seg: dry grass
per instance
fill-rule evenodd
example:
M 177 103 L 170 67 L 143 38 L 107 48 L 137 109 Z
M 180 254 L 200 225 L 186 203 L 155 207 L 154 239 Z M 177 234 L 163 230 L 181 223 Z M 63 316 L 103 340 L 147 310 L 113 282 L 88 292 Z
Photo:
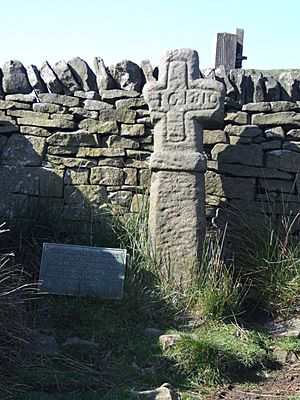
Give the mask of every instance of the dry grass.
M 2 395 L 9 395 L 15 392 L 14 383 L 6 379 L 7 375 L 7 371 L 17 365 L 21 366 L 24 360 L 24 348 L 29 335 L 29 329 L 27 325 L 26 319 L 25 299 L 32 294 L 34 286 L 25 282 L 25 274 L 21 267 L 15 263 L 14 252 L 1 252 L 0 253 L 0 314 L 1 318 L 0 331 L 0 388 Z M 0 234 L 4 235 L 8 234 L 8 230 L 4 228 L 4 223 L 0 227 Z

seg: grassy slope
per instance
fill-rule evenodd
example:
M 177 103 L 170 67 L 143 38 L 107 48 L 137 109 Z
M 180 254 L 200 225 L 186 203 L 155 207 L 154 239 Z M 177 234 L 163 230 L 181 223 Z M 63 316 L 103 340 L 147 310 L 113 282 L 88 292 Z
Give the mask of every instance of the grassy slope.
M 231 299 L 236 287 L 230 283 L 224 288 L 224 276 L 230 277 L 226 272 L 221 250 L 218 245 L 219 241 L 207 244 L 207 257 L 203 259 L 202 273 L 207 277 L 203 281 L 212 288 L 206 297 L 198 294 L 201 283 L 197 279 L 179 296 L 174 290 L 172 281 L 166 284 L 151 266 L 145 234 L 147 225 L 144 219 L 126 222 L 121 245 L 130 249 L 131 257 L 127 272 L 125 296 L 122 301 L 105 301 L 95 298 L 73 298 L 61 296 L 52 296 L 41 298 L 30 304 L 31 326 L 46 334 L 55 336 L 61 348 L 58 356 L 27 356 L 13 367 L 7 366 L 5 379 L 13 381 L 16 388 L 22 388 L 23 393 L 14 395 L 14 400 L 96 400 L 119 400 L 129 399 L 131 391 L 154 388 L 168 381 L 181 392 L 183 400 L 196 399 L 191 392 L 204 393 L 208 386 L 229 381 L 235 382 L 245 378 L 251 381 L 259 379 L 263 370 L 272 364 L 274 342 L 266 336 L 234 324 L 227 318 L 227 324 L 220 322 L 232 307 Z M 162 349 L 157 337 L 150 338 L 144 335 L 145 328 L 160 328 L 164 333 L 179 332 L 184 335 L 171 349 Z M 207 310 L 207 322 L 200 328 L 189 328 L 185 324 L 186 313 L 197 312 L 203 315 L 203 310 Z M 64 339 L 75 336 L 97 343 L 97 347 L 66 348 L 62 346 Z M 271 251 L 270 265 L 282 266 L 282 257 Z M 254 253 L 253 257 L 256 268 L 262 259 L 268 260 L 267 254 Z M 214 305 L 221 305 L 223 301 L 225 315 L 219 315 Z M 300 352 L 299 339 L 289 345 Z M 209 295 L 212 293 L 223 293 L 222 298 Z M 243 259 L 246 254 L 243 246 Z M 205 308 L 205 302 L 211 306 Z M 268 270 L 268 264 L 263 268 Z M 264 281 L 269 277 L 264 275 Z
M 165 382 L 169 382 L 180 391 L 184 400 L 196 399 L 192 393 L 208 393 L 210 385 L 218 385 L 228 382 L 240 383 L 258 382 L 262 377 L 262 371 L 275 365 L 273 351 L 274 341 L 266 335 L 242 328 L 233 324 L 209 323 L 197 328 L 182 327 L 164 311 L 152 309 L 149 315 L 135 305 L 128 298 L 121 302 L 105 302 L 94 299 L 74 299 L 59 297 L 49 299 L 43 305 L 43 315 L 47 309 L 51 323 L 43 332 L 54 334 L 60 344 L 68 337 L 77 336 L 84 339 L 93 340 L 98 344 L 97 348 L 61 348 L 60 356 L 38 356 L 28 360 L 28 368 L 13 369 L 11 373 L 15 382 L 27 388 L 26 393 L 14 396 L 14 400 L 95 400 L 100 398 L 104 400 L 119 400 L 130 399 L 131 390 L 144 390 L 157 387 Z M 183 337 L 171 347 L 163 350 L 157 337 L 148 338 L 144 333 L 144 329 L 150 326 L 162 328 L 165 333 L 180 333 Z M 299 339 L 292 342 L 283 342 L 280 347 L 288 349 L 300 348 Z
M 255 70 L 260 72 L 265 76 L 271 75 L 272 76 L 276 79 L 278 79 L 281 73 L 286 72 L 291 72 L 300 74 L 300 69 L 279 69 L 261 70 L 253 68 Z M 251 69 L 246 69 L 245 71 L 247 74 L 251 72 Z

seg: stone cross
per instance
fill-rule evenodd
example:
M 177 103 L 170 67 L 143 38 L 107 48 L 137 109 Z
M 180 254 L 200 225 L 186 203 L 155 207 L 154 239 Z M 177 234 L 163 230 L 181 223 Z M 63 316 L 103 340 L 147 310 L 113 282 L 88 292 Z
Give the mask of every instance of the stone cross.
M 143 91 L 145 99 L 149 106 L 151 117 L 154 124 L 154 151 L 150 160 L 150 166 L 152 173 L 150 195 L 149 228 L 150 238 L 156 261 L 161 268 L 166 268 L 173 273 L 174 278 L 178 282 L 185 278 L 193 267 L 197 266 L 205 229 L 205 196 L 204 173 L 206 169 L 206 159 L 203 153 L 203 123 L 212 121 L 223 122 L 223 115 L 224 93 L 222 84 L 214 80 L 200 78 L 198 55 L 196 51 L 189 49 L 178 49 L 167 52 L 162 58 L 159 67 L 159 80 L 154 79 L 152 68 L 148 60 L 141 63 L 147 81 Z

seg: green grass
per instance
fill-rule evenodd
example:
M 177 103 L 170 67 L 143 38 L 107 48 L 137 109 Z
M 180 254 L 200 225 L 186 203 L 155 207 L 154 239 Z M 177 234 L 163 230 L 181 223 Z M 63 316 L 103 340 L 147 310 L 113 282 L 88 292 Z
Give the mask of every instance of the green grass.
M 206 320 L 219 320 L 238 315 L 242 311 L 243 303 L 247 288 L 242 287 L 239 276 L 235 272 L 232 260 L 228 259 L 224 245 L 226 233 L 216 232 L 207 233 L 204 242 L 202 256 L 200 262 L 200 267 L 192 271 L 191 277 L 183 282 L 181 286 L 175 285 L 171 274 L 167 274 L 156 267 L 156 261 L 151 251 L 148 235 L 147 223 L 148 219 L 147 208 L 145 204 L 140 214 L 128 215 L 120 226 L 119 221 L 116 227 L 122 246 L 130 249 L 131 259 L 131 267 L 129 271 L 129 284 L 131 292 L 138 288 L 140 293 L 135 295 L 137 299 L 141 292 L 147 291 L 148 295 L 156 293 L 165 304 L 175 313 L 194 313 L 201 314 Z M 150 298 L 147 302 L 147 309 L 151 306 Z M 156 298 L 153 303 L 158 303 Z
M 71 392 L 78 395 L 80 399 L 91 398 L 93 392 L 105 399 L 118 399 L 124 392 L 129 393 L 134 388 L 146 388 L 150 385 L 160 385 L 170 378 L 167 366 L 157 339 L 150 339 L 144 336 L 144 329 L 154 323 L 155 316 L 150 319 L 142 318 L 136 309 L 129 309 L 126 301 L 113 304 L 96 299 L 74 299 L 60 297 L 52 299 L 43 309 L 49 311 L 49 319 L 55 328 L 43 328 L 45 333 L 53 332 L 59 344 L 63 343 L 66 337 L 78 336 L 83 339 L 93 340 L 97 343 L 97 347 L 88 348 L 84 347 L 71 348 L 61 347 L 60 355 L 51 357 L 38 357 L 30 362 L 30 368 L 10 371 L 16 381 L 37 392 L 59 393 L 62 399 L 69 399 L 64 393 Z
M 69 394 L 71 395 L 48 394 L 40 392 L 41 393 L 29 393 L 20 395 L 14 398 L 17 400 L 95 400 L 100 397 L 96 394 Z
M 296 74 L 300 74 L 300 70 L 298 69 L 278 69 L 262 70 L 258 70 L 254 68 L 254 70 L 262 73 L 264 77 L 265 76 L 272 76 L 276 79 L 278 80 L 281 73 L 287 72 L 291 72 Z M 248 69 L 244 71 L 248 74 L 252 72 L 250 71 L 252 70 Z
M 118 246 L 128 248 L 130 259 L 127 269 L 124 297 L 122 301 L 103 300 L 96 297 L 85 298 L 64 296 L 40 296 L 32 302 L 26 303 L 29 318 L 25 321 L 41 332 L 55 337 L 60 347 L 59 356 L 37 356 L 19 352 L 18 363 L 3 363 L 5 371 L 3 378 L 24 392 L 15 394 L 14 399 L 40 400 L 57 399 L 66 400 L 70 399 L 87 400 L 99 398 L 106 400 L 130 399 L 131 390 L 144 390 L 160 386 L 163 382 L 169 382 L 183 393 L 183 399 L 192 399 L 191 389 L 205 394 L 210 386 L 230 382 L 250 382 L 259 380 L 263 369 L 275 365 L 273 351 L 275 347 L 298 352 L 299 339 L 281 339 L 276 342 L 265 334 L 241 327 L 241 319 L 249 316 L 245 312 L 248 303 L 252 301 L 252 295 L 257 300 L 255 311 L 262 307 L 275 314 L 276 307 L 280 306 L 286 316 L 297 308 L 299 277 L 298 248 L 274 231 L 268 231 L 271 235 L 257 235 L 253 229 L 245 242 L 241 240 L 240 245 L 247 244 L 242 253 L 244 264 L 241 268 L 239 255 L 233 255 L 234 247 L 228 248 L 227 234 L 218 233 L 207 235 L 199 269 L 195 271 L 189 283 L 175 290 L 172 280 L 156 268 L 155 258 L 151 255 L 147 229 L 147 213 L 145 208 L 140 214 L 112 216 L 110 233 L 116 238 Z M 8 241 L 17 252 L 15 256 L 31 274 L 38 269 L 42 241 L 59 237 L 49 222 L 43 225 L 40 221 L 32 230 L 19 231 L 14 240 Z M 167 333 L 173 331 L 182 333 L 182 337 L 173 347 L 163 350 L 157 337 L 145 337 L 144 330 L 149 327 L 158 328 Z M 62 345 L 66 338 L 75 336 L 97 343 L 97 346 L 69 348 Z M 193 329 L 184 325 L 188 316 L 201 317 L 203 324 L 200 328 Z M 93 244 L 102 245 L 98 235 L 91 235 Z
M 215 232 L 206 235 L 203 247 L 199 270 L 192 278 L 188 286 L 190 306 L 207 320 L 217 321 L 235 317 L 243 311 L 243 303 L 247 290 L 241 283 L 239 276 L 235 274 L 233 260 L 229 258 L 224 247 L 225 233 Z
M 235 325 L 213 324 L 202 326 L 191 334 L 185 334 L 174 346 L 166 351 L 171 360 L 175 361 L 178 369 L 187 378 L 190 387 L 197 389 L 202 386 L 218 385 L 228 382 L 242 382 L 252 376 L 255 380 L 255 374 L 271 365 L 274 360 L 269 349 L 268 338 L 258 334 L 252 331 L 248 331 Z
M 281 337 L 276 340 L 276 347 L 278 347 L 278 348 L 289 352 L 293 352 L 297 354 L 298 355 L 300 355 L 300 338 L 298 337 Z
M 95 391 L 94 394 L 91 390 L 91 393 L 82 393 L 60 394 L 49 394 L 41 392 L 31 392 L 24 394 L 16 395 L 15 400 L 99 400 L 99 392 Z M 112 390 L 106 394 L 100 397 L 103 400 L 125 400 L 131 398 L 131 391 L 126 389 L 122 390 Z
M 299 214 L 292 218 L 284 217 L 278 226 L 275 228 L 270 217 L 269 224 L 261 224 L 259 227 L 256 223 L 252 224 L 250 219 L 247 222 L 247 227 L 243 232 L 237 231 L 233 239 L 237 244 L 233 245 L 236 258 L 236 268 L 239 270 L 243 281 L 247 280 L 251 283 L 247 298 L 253 313 L 250 318 L 254 317 L 254 313 L 261 311 L 267 315 L 275 317 L 288 318 L 296 315 L 300 304 L 300 245 L 299 238 L 291 235 L 292 227 L 300 223 L 300 216 Z

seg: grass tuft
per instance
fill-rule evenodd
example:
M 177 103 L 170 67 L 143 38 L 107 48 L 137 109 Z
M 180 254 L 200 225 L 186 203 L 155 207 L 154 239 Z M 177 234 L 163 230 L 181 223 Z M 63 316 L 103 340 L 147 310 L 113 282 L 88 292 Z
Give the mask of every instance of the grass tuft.
M 194 303 L 194 307 L 205 319 L 215 321 L 222 320 L 239 315 L 243 309 L 243 302 L 247 292 L 247 288 L 241 284 L 240 276 L 236 276 L 234 269 L 234 262 L 226 254 L 224 246 L 226 231 L 223 234 L 216 232 L 206 235 L 203 247 L 199 273 L 192 277 L 191 287 L 194 293 L 191 295 L 195 298 Z
M 27 284 L 24 278 L 26 274 L 20 265 L 16 264 L 15 260 L 14 253 L 1 251 L 0 254 L 0 314 L 1 318 L 0 331 L 0 389 L 5 395 L 9 395 L 15 391 L 15 386 L 13 380 L 10 380 L 7 375 L 7 369 L 16 367 L 23 362 L 24 350 L 29 333 L 29 329 L 26 316 L 26 309 L 24 303 L 27 298 L 32 294 L 33 289 L 33 285 Z M 0 235 L 8 235 L 8 230 L 4 229 L 4 224 L 0 224 Z
M 279 226 L 275 227 L 272 224 L 257 226 L 249 224 L 249 229 L 240 235 L 240 239 L 239 248 L 235 249 L 239 259 L 238 266 L 244 279 L 251 279 L 251 287 L 248 298 L 254 311 L 260 309 L 268 315 L 275 317 L 287 318 L 298 313 L 300 302 L 300 244 L 299 239 L 292 236 L 292 229 L 294 225 L 300 224 L 300 216 L 299 214 L 292 218 L 283 218 Z
M 220 324 L 209 324 L 194 331 L 192 335 L 183 335 L 179 341 L 175 342 L 175 345 L 166 350 L 168 356 L 177 363 L 177 367 L 181 373 L 185 376 L 193 387 L 219 385 L 229 381 L 242 382 L 244 379 L 249 378 L 249 374 L 253 375 L 269 365 L 273 361 L 273 357 L 268 351 L 265 339 L 261 336 L 254 332 L 248 331 L 232 324 L 228 325 Z

